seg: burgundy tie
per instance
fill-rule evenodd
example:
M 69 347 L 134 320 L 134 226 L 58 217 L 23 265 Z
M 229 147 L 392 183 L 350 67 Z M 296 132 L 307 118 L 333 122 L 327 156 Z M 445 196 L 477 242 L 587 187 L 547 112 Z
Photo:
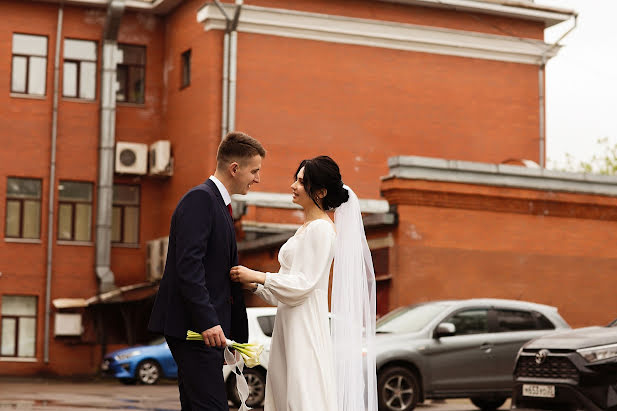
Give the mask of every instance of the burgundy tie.
M 229 213 L 233 220 L 233 217 L 232 206 L 230 202 L 227 206 Z

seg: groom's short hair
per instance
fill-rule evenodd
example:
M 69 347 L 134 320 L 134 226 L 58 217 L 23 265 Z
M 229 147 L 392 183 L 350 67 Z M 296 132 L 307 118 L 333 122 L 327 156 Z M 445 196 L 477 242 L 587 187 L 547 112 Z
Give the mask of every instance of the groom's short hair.
M 241 162 L 257 155 L 259 155 L 263 158 L 267 155 L 265 150 L 259 141 L 242 132 L 235 131 L 227 134 L 218 147 L 217 158 L 217 167 L 222 167 L 234 161 Z

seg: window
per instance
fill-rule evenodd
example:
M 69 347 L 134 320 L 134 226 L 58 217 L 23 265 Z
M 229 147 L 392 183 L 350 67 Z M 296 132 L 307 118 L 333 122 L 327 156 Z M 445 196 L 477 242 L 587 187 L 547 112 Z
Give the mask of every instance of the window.
M 275 320 L 275 316 L 273 315 L 269 315 L 267 316 L 261 316 L 257 317 L 258 322 L 262 331 L 266 336 L 271 337 L 273 332 Z
M 8 357 L 34 357 L 36 344 L 36 325 L 37 297 L 33 296 L 16 296 L 2 295 L 1 314 L 1 340 L 0 355 Z
M 63 96 L 91 100 L 95 99 L 96 89 L 97 42 L 72 39 L 64 39 L 64 46 L 63 83 Z
M 58 224 L 58 231 L 57 236 L 58 240 L 77 241 L 91 241 L 92 203 L 92 198 L 93 188 L 91 183 L 81 182 L 61 181 L 59 187 Z
M 538 313 L 525 311 L 501 309 L 496 310 L 497 320 L 497 332 L 521 331 L 543 329 L 555 329 L 551 322 L 542 315 Z
M 47 37 L 43 36 L 20 34 L 13 34 L 12 51 L 12 61 L 11 92 L 36 95 L 45 95 L 46 87 L 47 47 Z
M 488 309 L 471 309 L 457 312 L 444 322 L 449 322 L 455 325 L 456 329 L 456 335 L 462 335 L 486 333 L 488 332 Z
M 182 88 L 186 87 L 190 85 L 191 77 L 191 51 L 190 49 L 181 54 L 181 60 L 182 74 L 181 83 Z
M 41 210 L 41 180 L 37 179 L 16 178 L 8 177 L 7 181 L 6 212 L 5 237 L 14 238 L 19 238 L 40 239 Z
M 120 102 L 125 102 L 143 104 L 145 91 L 145 70 L 146 48 L 142 46 L 118 45 L 118 52 L 117 77 L 118 87 L 116 95 L 116 100 Z
M 140 195 L 139 186 L 135 185 L 116 184 L 113 188 L 112 232 L 112 242 L 118 243 L 135 244 L 139 242 L 139 215 Z

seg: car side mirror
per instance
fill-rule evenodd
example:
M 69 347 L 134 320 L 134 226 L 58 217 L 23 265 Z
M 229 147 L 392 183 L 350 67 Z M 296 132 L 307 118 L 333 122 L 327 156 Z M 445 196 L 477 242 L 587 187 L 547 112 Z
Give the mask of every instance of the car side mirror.
M 438 339 L 442 337 L 453 336 L 456 332 L 456 328 L 454 324 L 452 323 L 447 322 L 443 322 L 438 325 L 435 330 L 433 336 L 434 338 Z

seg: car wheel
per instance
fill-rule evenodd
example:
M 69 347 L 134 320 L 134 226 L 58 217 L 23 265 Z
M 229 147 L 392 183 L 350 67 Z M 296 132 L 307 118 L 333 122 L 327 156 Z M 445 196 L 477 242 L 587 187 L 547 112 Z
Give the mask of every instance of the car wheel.
M 507 398 L 503 397 L 489 398 L 475 397 L 470 399 L 473 404 L 477 407 L 483 411 L 495 411 L 504 404 Z
M 379 375 L 378 382 L 378 389 L 379 409 L 385 411 L 412 411 L 416 406 L 420 392 L 419 387 L 418 378 L 415 373 L 406 368 L 398 366 L 394 366 L 386 369 Z
M 249 391 L 249 397 L 247 398 L 246 405 L 250 407 L 258 407 L 263 403 L 265 396 L 266 376 L 264 372 L 259 369 L 244 368 L 243 373 L 248 385 Z M 236 375 L 231 373 L 227 381 L 228 398 L 232 401 L 234 405 L 239 406 L 240 402 L 236 387 Z
M 147 360 L 140 362 L 136 369 L 136 374 L 137 378 L 142 384 L 151 385 L 157 383 L 161 376 L 161 369 L 157 362 L 152 360 Z

